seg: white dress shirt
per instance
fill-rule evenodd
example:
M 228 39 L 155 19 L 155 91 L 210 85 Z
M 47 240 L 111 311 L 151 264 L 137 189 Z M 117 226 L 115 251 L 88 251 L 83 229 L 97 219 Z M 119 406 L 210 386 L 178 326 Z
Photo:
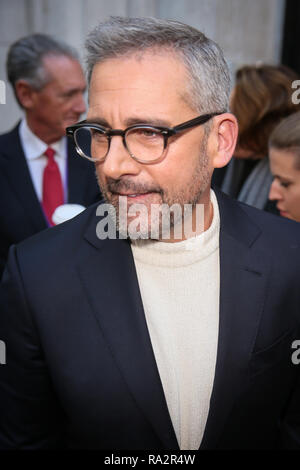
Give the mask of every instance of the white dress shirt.
M 57 162 L 61 175 L 64 191 L 64 202 L 67 203 L 67 146 L 66 137 L 62 137 L 60 140 L 50 145 L 48 145 L 37 137 L 31 130 L 28 125 L 24 117 L 19 127 L 19 134 L 22 146 L 26 159 L 35 191 L 40 202 L 42 201 L 43 185 L 43 175 L 44 169 L 47 163 L 47 157 L 43 154 L 49 146 L 55 150 L 55 161 Z

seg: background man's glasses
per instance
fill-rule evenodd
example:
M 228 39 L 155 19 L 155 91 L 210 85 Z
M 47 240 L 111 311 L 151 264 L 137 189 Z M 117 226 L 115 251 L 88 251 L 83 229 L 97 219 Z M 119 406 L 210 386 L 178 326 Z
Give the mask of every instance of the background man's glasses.
M 139 163 L 148 164 L 156 163 L 162 160 L 165 156 L 169 137 L 176 135 L 185 130 L 205 123 L 213 117 L 224 113 L 224 111 L 202 115 L 171 128 L 144 124 L 133 125 L 124 130 L 114 129 L 110 130 L 94 123 L 83 121 L 66 129 L 67 136 L 72 137 L 75 143 L 76 149 L 79 155 L 93 162 L 103 162 L 109 151 L 112 136 L 121 136 L 125 147 L 131 157 Z

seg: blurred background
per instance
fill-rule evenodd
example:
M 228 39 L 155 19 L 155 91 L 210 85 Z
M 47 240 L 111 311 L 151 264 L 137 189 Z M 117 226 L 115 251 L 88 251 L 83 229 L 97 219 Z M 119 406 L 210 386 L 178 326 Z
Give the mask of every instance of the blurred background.
M 299 22 L 300 16 L 300 2 L 295 0 L 0 0 L 0 80 L 6 83 L 5 61 L 9 45 L 21 37 L 36 32 L 48 33 L 66 41 L 77 48 L 83 57 L 83 46 L 86 33 L 101 20 L 111 15 L 128 16 L 149 16 L 176 19 L 196 27 L 221 45 L 232 71 L 244 64 L 252 64 L 260 61 L 272 64 L 285 63 L 300 73 L 300 54 L 297 49 L 300 44 Z M 6 85 L 6 104 L 0 104 L 0 133 L 9 130 L 21 115 L 9 86 Z

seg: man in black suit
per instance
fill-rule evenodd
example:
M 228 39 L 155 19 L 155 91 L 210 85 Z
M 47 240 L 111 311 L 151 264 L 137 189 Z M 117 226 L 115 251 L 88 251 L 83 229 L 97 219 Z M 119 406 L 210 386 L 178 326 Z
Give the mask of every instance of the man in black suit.
M 85 110 L 84 93 L 86 86 L 85 79 L 76 52 L 67 45 L 43 34 L 34 34 L 19 40 L 11 46 L 7 59 L 7 74 L 18 102 L 24 111 L 24 119 L 10 132 L 0 136 L 0 193 L 2 202 L 0 212 L 1 223 L 0 244 L 0 277 L 3 270 L 10 245 L 18 242 L 52 225 L 51 215 L 56 206 L 66 203 L 75 203 L 87 206 L 99 200 L 99 189 L 93 169 L 77 155 L 72 142 L 67 142 L 64 129 L 69 125 L 74 124 Z M 57 172 L 58 188 L 50 180 L 50 187 L 44 174 L 47 167 L 47 151 L 50 147 L 54 152 L 54 164 Z M 48 190 L 52 199 L 48 209 L 45 201 Z
M 115 17 L 98 26 L 90 35 L 87 43 L 90 84 L 88 120 L 68 128 L 68 134 L 75 137 L 78 153 L 95 162 L 98 179 L 108 204 L 91 207 L 71 221 L 37 235 L 11 249 L 1 288 L 0 339 L 6 346 L 6 363 L 0 366 L 0 447 L 6 449 L 58 449 L 63 448 L 192 450 L 199 449 L 259 449 L 300 448 L 299 368 L 293 349 L 300 337 L 299 322 L 300 228 L 296 223 L 278 218 L 235 201 L 209 187 L 213 169 L 226 164 L 233 153 L 237 135 L 236 118 L 228 112 L 229 74 L 220 49 L 199 31 L 175 21 Z M 173 207 L 168 228 L 163 212 L 151 215 L 156 207 Z M 82 142 L 81 137 L 90 136 L 90 146 Z

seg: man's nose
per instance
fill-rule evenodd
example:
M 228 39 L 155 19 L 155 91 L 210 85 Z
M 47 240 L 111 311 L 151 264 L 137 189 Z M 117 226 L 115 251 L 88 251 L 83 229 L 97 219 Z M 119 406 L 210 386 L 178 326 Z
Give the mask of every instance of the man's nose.
M 269 193 L 269 199 L 272 200 L 280 200 L 282 196 L 280 189 L 280 187 L 278 181 L 275 179 L 274 179 L 271 185 Z
M 138 175 L 141 169 L 141 165 L 132 158 L 127 150 L 124 145 L 122 136 L 112 136 L 111 138 L 109 150 L 103 163 L 100 168 L 100 171 L 108 178 L 117 179 L 125 175 Z
M 73 108 L 76 113 L 81 114 L 85 113 L 86 109 L 86 105 L 84 97 L 84 96 L 82 93 L 77 96 L 74 103 Z

